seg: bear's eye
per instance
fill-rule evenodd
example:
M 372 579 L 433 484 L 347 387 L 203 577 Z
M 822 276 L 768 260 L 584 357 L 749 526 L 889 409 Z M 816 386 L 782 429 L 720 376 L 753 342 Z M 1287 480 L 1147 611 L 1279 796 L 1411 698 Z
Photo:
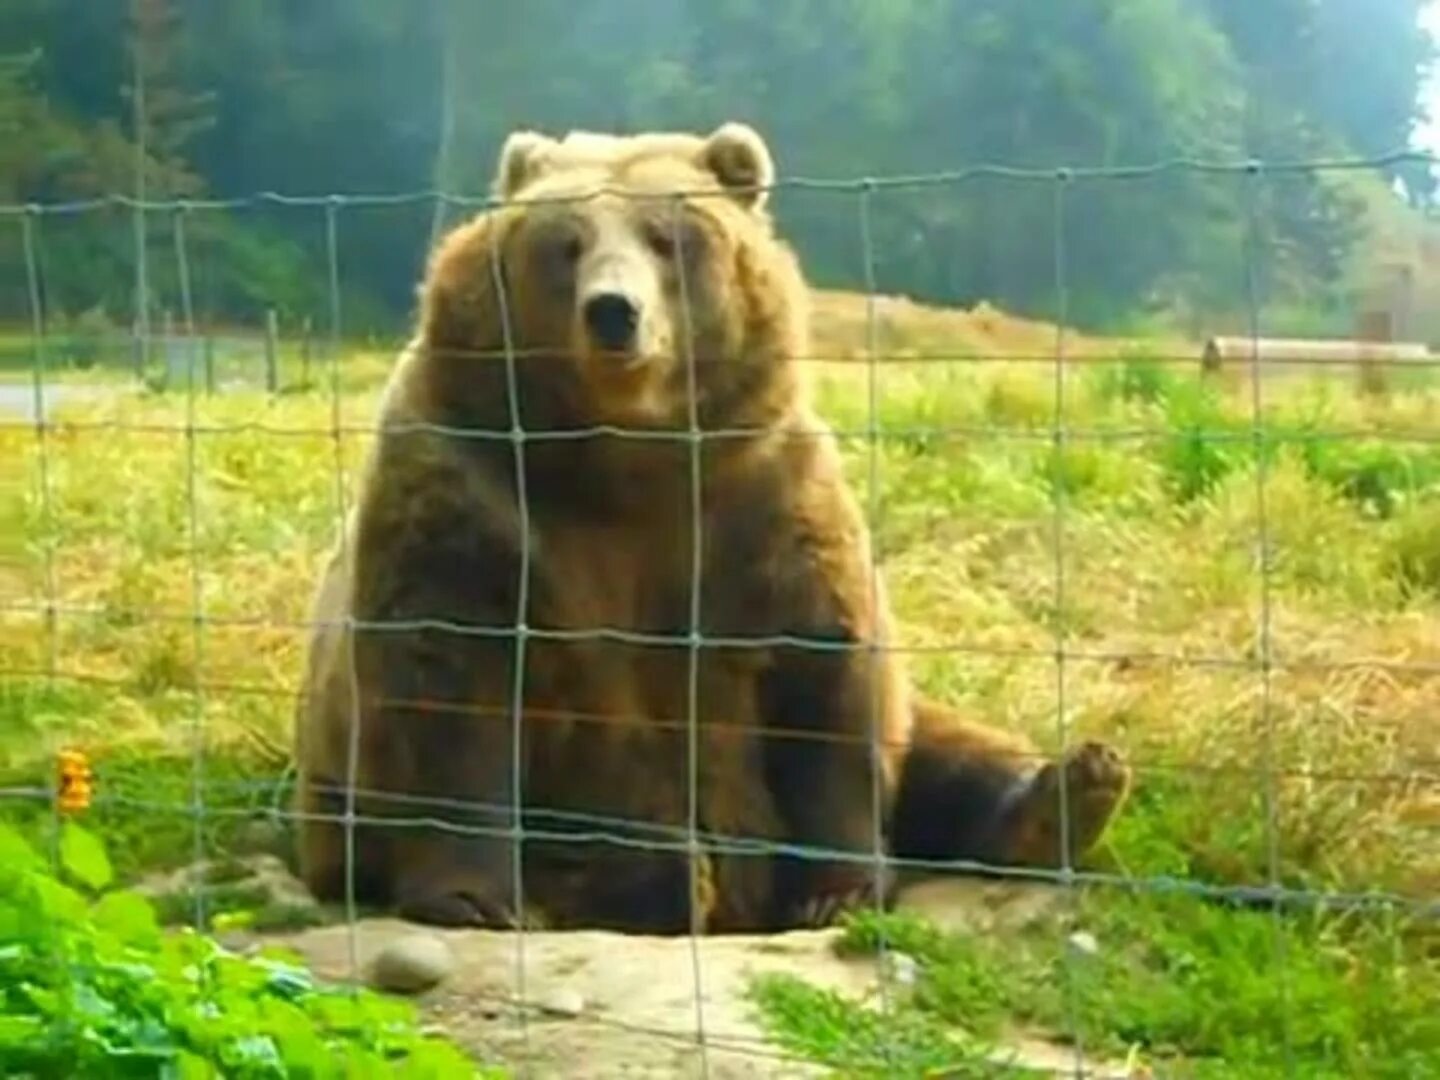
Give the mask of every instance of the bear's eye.
M 663 218 L 653 219 L 645 224 L 645 236 L 647 242 L 658 257 L 671 262 L 681 257 L 688 262 L 693 262 L 704 248 L 706 240 L 704 230 L 693 220 L 683 216 L 677 220 L 672 214 Z
M 675 255 L 677 246 L 674 230 L 663 225 L 655 224 L 648 228 L 646 238 L 649 245 L 656 255 L 665 259 L 670 259 Z
M 583 252 L 583 242 L 579 234 L 571 234 L 560 238 L 557 247 L 559 256 L 564 263 L 573 263 L 579 260 Z
M 537 255 L 553 273 L 569 273 L 584 254 L 586 239 L 584 230 L 571 220 L 560 218 L 536 221 L 534 240 Z

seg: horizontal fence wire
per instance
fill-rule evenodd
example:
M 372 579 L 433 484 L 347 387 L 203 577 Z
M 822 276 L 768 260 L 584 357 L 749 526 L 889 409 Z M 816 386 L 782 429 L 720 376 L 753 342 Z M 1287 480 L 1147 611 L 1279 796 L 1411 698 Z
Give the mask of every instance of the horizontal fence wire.
M 944 859 L 886 855 L 886 864 L 897 869 L 933 873 L 965 873 L 1045 885 L 1091 885 L 1134 895 L 1164 894 L 1256 905 L 1282 904 L 1301 910 L 1397 910 L 1424 921 L 1440 917 L 1440 899 L 1413 896 L 1385 890 L 1359 891 L 1311 888 L 1281 884 L 1215 884 L 1193 878 L 1159 874 L 1130 874 L 1075 868 L 1068 870 L 967 858 Z M 528 805 L 524 815 L 588 828 L 523 828 L 526 841 L 684 855 L 692 850 L 692 832 L 684 825 L 666 826 L 630 818 Z M 410 816 L 334 813 L 272 808 L 242 808 L 221 805 L 208 808 L 210 818 L 251 818 L 258 814 L 284 822 L 310 822 L 398 830 L 431 830 L 467 837 L 508 838 L 514 834 L 511 826 L 489 826 L 422 814 Z M 701 830 L 695 834 L 706 852 L 725 856 L 767 858 L 779 855 L 804 861 L 873 865 L 873 850 L 848 850 Z M 395 806 L 422 804 L 433 810 L 486 810 L 503 816 L 510 804 L 433 798 L 356 786 L 353 790 L 364 799 Z M 189 817 L 188 803 L 97 792 L 93 804 Z M 49 796 L 44 787 L 0 787 L 0 799 L 43 800 Z M 318 785 L 322 791 L 349 794 L 349 784 Z M 264 795 L 274 789 L 263 785 L 245 785 L 241 792 Z
M 645 647 L 687 649 L 692 644 L 689 634 L 633 631 L 618 627 L 556 628 L 464 623 L 439 619 L 377 620 L 290 619 L 267 615 L 205 615 L 205 624 L 228 628 L 294 631 L 349 627 L 371 633 L 412 633 L 424 631 L 503 641 L 524 639 L 561 644 L 599 643 Z M 1186 654 L 1140 649 L 1131 650 L 1091 649 L 1067 646 L 1063 653 L 1065 660 L 1102 664 L 1149 665 L 1258 671 L 1263 661 L 1251 655 Z M 22 616 L 96 619 L 189 625 L 197 620 L 193 613 L 161 609 L 136 609 L 119 606 L 52 604 L 41 601 L 0 602 L 0 612 Z M 1276 670 L 1317 672 L 1371 670 L 1390 674 L 1427 676 L 1440 674 L 1440 661 L 1400 660 L 1376 657 L 1343 659 L 1272 656 L 1268 662 Z M 743 635 L 704 634 L 704 644 L 715 649 L 764 651 L 787 648 L 823 653 L 871 652 L 871 644 L 787 634 Z M 976 657 L 1054 662 L 1058 653 L 1051 647 L 996 646 L 974 641 L 952 640 L 923 644 L 887 644 L 878 651 L 907 655 L 966 655 Z
M 514 342 L 502 278 L 497 269 L 505 343 L 501 350 L 445 350 L 456 358 L 504 361 L 512 425 L 493 429 L 425 422 L 369 423 L 346 418 L 343 400 L 340 221 L 346 210 L 426 205 L 495 211 L 505 201 L 436 189 L 388 193 L 285 194 L 269 191 L 234 197 L 155 199 L 116 194 L 65 201 L 0 204 L 0 216 L 19 219 L 29 274 L 34 369 L 32 417 L 0 417 L 0 430 L 32 430 L 38 441 L 45 598 L 0 602 L 0 614 L 43 621 L 49 645 L 45 666 L 0 668 L 6 680 L 68 681 L 135 693 L 163 692 L 141 680 L 70 670 L 61 665 L 60 620 L 90 619 L 190 626 L 195 662 L 187 685 L 167 688 L 191 698 L 191 788 L 189 801 L 135 797 L 99 784 L 95 807 L 191 817 L 196 861 L 207 855 L 206 825 L 262 813 L 289 826 L 308 820 L 342 825 L 347 840 L 345 901 L 351 981 L 360 982 L 356 883 L 357 829 L 423 829 L 513 841 L 516 910 L 522 910 L 525 843 L 583 845 L 686 855 L 781 856 L 927 872 L 962 872 L 1054 885 L 1192 897 L 1285 910 L 1391 910 L 1422 920 L 1440 918 L 1440 900 L 1390 893 L 1303 887 L 1287 881 L 1280 866 L 1277 784 L 1284 778 L 1421 788 L 1440 785 L 1440 770 L 1354 770 L 1284 763 L 1274 745 L 1275 680 L 1286 673 L 1367 672 L 1422 678 L 1440 675 L 1440 660 L 1291 656 L 1273 628 L 1273 548 L 1266 497 L 1267 452 L 1288 445 L 1377 440 L 1395 444 L 1440 445 L 1440 433 L 1428 427 L 1333 426 L 1282 419 L 1266 399 L 1261 369 L 1421 371 L 1440 368 L 1440 356 L 1399 357 L 1358 342 L 1354 357 L 1291 349 L 1282 356 L 1262 356 L 1255 191 L 1266 178 L 1440 164 L 1433 153 L 1403 151 L 1376 156 L 1292 161 L 1174 159 L 1136 166 L 1029 168 L 990 164 L 925 174 L 838 179 L 787 177 L 746 191 L 831 193 L 856 199 L 865 284 L 864 349 L 789 357 L 790 362 L 866 366 L 868 420 L 860 427 L 700 429 L 693 356 L 689 357 L 689 424 L 672 430 L 612 426 L 535 431 L 521 423 L 515 364 L 549 355 Z M 876 534 L 871 573 L 878 575 L 879 447 L 888 440 L 1009 440 L 1047 445 L 1058 468 L 1075 445 L 1169 441 L 1247 447 L 1255 453 L 1260 590 L 1253 646 L 1237 655 L 1083 648 L 1057 620 L 1052 645 L 1029 647 L 953 641 L 924 644 L 817 639 L 791 634 L 707 633 L 699 601 L 701 515 L 699 451 L 704 445 L 752 438 L 861 440 L 870 447 L 868 525 Z M 1126 756 L 1136 773 L 1251 777 L 1264 787 L 1267 866 L 1263 884 L 1213 883 L 1189 877 L 1089 870 L 1019 866 L 974 859 L 917 859 L 891 855 L 881 847 L 879 788 L 874 793 L 875 846 L 861 852 L 704 829 L 698 811 L 698 732 L 827 742 L 864 742 L 875 753 L 893 744 L 873 728 L 863 735 L 700 719 L 698 656 L 700 649 L 945 654 L 1055 664 L 1056 733 L 1062 748 L 1072 743 L 1068 682 L 1073 664 L 1160 665 L 1230 671 L 1259 677 L 1255 700 L 1236 706 L 1258 709 L 1258 761 L 1221 763 L 1167 760 L 1162 753 Z M 527 513 L 525 447 L 617 437 L 689 447 L 695 529 L 689 630 L 662 633 L 601 626 L 562 629 L 534 624 L 523 589 L 513 625 L 492 626 L 437 619 L 327 621 L 217 612 L 206 597 L 197 452 L 199 439 L 232 435 L 329 438 L 334 446 L 336 519 L 342 544 L 351 510 L 343 438 L 417 433 L 513 445 L 522 521 Z M 512 797 L 504 803 L 420 796 L 365 787 L 358 782 L 359 712 L 351 718 L 346 775 L 315 786 L 343 798 L 343 814 L 301 813 L 278 798 L 286 782 L 234 781 L 207 776 L 206 721 L 213 697 L 239 695 L 297 701 L 301 687 L 215 679 L 208 670 L 205 634 L 221 628 L 314 631 L 327 626 L 349 629 L 352 702 L 359 698 L 352 632 L 432 632 L 527 645 L 596 643 L 687 650 L 690 658 L 686 716 L 620 715 L 524 708 L 523 726 L 576 723 L 685 732 L 689 795 L 683 822 L 660 823 L 537 805 L 524 797 L 519 751 L 526 664 L 516 663 L 511 706 L 399 698 L 366 699 L 381 707 L 409 707 L 512 725 Z M 269 206 L 323 211 L 329 311 L 323 345 L 329 376 L 330 424 L 307 427 L 262 421 L 217 422 L 198 418 L 195 368 L 188 364 L 184 423 L 122 417 L 53 418 L 46 405 L 49 331 L 37 267 L 41 219 L 117 210 L 174 215 L 183 332 L 155 333 L 148 324 L 147 278 L 140 268 L 140 333 L 146 344 L 190 343 L 211 332 L 195 314 L 184 220 L 193 213 L 237 211 Z M 1065 192 L 1083 183 L 1141 181 L 1173 174 L 1237 177 L 1248 222 L 1245 267 L 1250 356 L 1221 358 L 1108 342 L 1105 354 L 1068 327 Z M 970 350 L 885 349 L 867 208 L 879 192 L 955 187 L 988 178 L 1049 185 L 1055 193 L 1055 349 L 984 355 Z M 186 502 L 191 611 L 65 602 L 56 571 L 56 521 L 51 436 L 88 432 L 184 436 L 187 459 Z M 1252 415 L 1231 427 L 1086 426 L 1068 420 L 1074 393 L 1067 372 L 1131 362 L 1194 367 L 1203 378 L 1248 371 Z M 1052 415 L 1047 424 L 880 424 L 880 369 L 937 364 L 1050 366 L 1054 371 Z M 697 1044 L 706 1069 L 709 1046 L 779 1061 L 797 1060 L 762 1040 L 714 1029 L 706 1017 L 701 956 L 691 927 L 696 1028 L 685 1032 L 586 1017 L 636 1034 Z M 1060 613 L 1068 604 L 1067 503 L 1063 485 L 1052 485 L 1053 602 Z M 526 929 L 515 933 L 519 1037 L 529 1046 L 525 1004 Z M 0 786 L 0 801 L 54 807 L 51 786 Z M 490 826 L 445 820 L 443 811 L 487 812 L 507 825 Z M 1067 979 L 1069 1029 L 1079 1067 L 1084 1049 Z M 669 191 L 663 199 L 735 195 L 737 188 Z M 580 196 L 525 200 L 532 204 L 583 202 L 618 189 L 601 188 Z M 1284 938 L 1275 922 L 1276 977 L 1288 978 Z M 1070 808 L 1062 769 L 1059 812 L 1062 836 L 1068 831 Z M 881 1009 L 890 1010 L 887 968 L 881 964 Z M 398 353 L 399 340 L 356 351 Z M 196 925 L 205 922 L 204 899 L 196 893 Z M 1054 758 L 1037 750 L 1032 756 L 1036 765 Z
M 1157 179 L 1174 173 L 1219 176 L 1265 176 L 1310 175 L 1323 172 L 1373 171 L 1409 165 L 1440 167 L 1440 154 L 1406 148 L 1378 155 L 1292 160 L 1226 160 L 1176 157 L 1145 164 L 1108 166 L 1025 167 L 994 163 L 917 174 L 839 178 L 783 176 L 770 183 L 720 187 L 711 185 L 670 189 L 658 198 L 726 197 L 730 195 L 803 191 L 858 195 L 869 192 L 952 186 L 987 178 L 1036 183 Z M 85 199 L 23 202 L 0 204 L 0 215 L 76 214 L 115 208 L 167 213 L 237 209 L 265 205 L 331 209 L 428 205 L 438 201 L 463 208 L 485 208 L 505 205 L 507 200 L 429 188 L 404 192 L 300 194 L 266 191 L 224 198 L 143 199 L 120 192 Z M 526 198 L 527 206 L 583 202 L 608 194 L 629 194 L 623 189 L 599 184 L 583 195 Z
M 689 435 L 667 430 L 646 430 L 635 434 L 608 424 L 578 429 L 534 432 L 516 436 L 500 430 L 410 421 L 386 424 L 341 424 L 340 434 L 370 435 L 423 433 L 484 442 L 554 443 L 617 438 L 656 443 L 692 441 Z M 216 436 L 258 434 L 289 438 L 332 438 L 334 428 L 298 427 L 255 421 L 195 423 L 190 425 L 116 419 L 91 421 L 41 420 L 47 430 L 80 433 L 89 431 L 163 435 L 195 434 Z M 1080 428 L 1069 431 L 1068 439 L 1079 442 L 1159 442 L 1172 440 L 1219 445 L 1254 445 L 1253 434 L 1235 431 L 1195 431 L 1153 428 Z M 1046 429 L 982 425 L 896 425 L 879 440 L 909 441 L 932 438 L 1051 443 L 1053 438 Z M 1440 445 L 1440 432 L 1365 428 L 1352 430 L 1283 432 L 1265 435 L 1267 445 L 1363 441 L 1373 439 L 1399 444 Z M 766 431 L 751 428 L 703 432 L 695 438 L 701 442 L 729 442 L 775 435 L 794 440 L 831 437 L 810 429 Z M 0 429 L 34 429 L 35 420 L 0 419 Z M 869 439 L 863 432 L 841 428 L 832 434 L 843 442 Z
M 1434 759 L 1438 771 L 1418 769 L 1375 771 L 1325 767 L 1275 765 L 1275 775 L 1289 779 L 1374 785 L 1440 785 L 1440 753 Z M 686 730 L 688 720 L 655 712 L 631 715 L 591 712 L 577 709 L 533 708 L 526 711 L 527 725 L 582 725 L 653 730 Z M 846 745 L 871 745 L 871 736 L 776 725 L 755 726 L 708 719 L 705 730 L 719 733 L 732 732 L 738 737 L 761 736 L 777 740 Z M 1251 775 L 1253 768 L 1240 764 L 1210 764 L 1132 752 L 1128 759 L 1139 771 L 1210 777 Z M 418 698 L 396 698 L 381 695 L 372 699 L 377 705 L 422 710 L 439 715 L 463 716 L 497 721 L 510 717 L 509 707 Z M 303 697 L 304 689 L 255 683 L 205 681 L 199 687 L 206 696 L 271 698 L 293 703 Z M 61 670 L 52 674 L 55 680 L 130 692 L 170 693 L 153 691 L 141 680 Z M 998 758 L 1020 762 L 1043 763 L 1052 759 L 1052 754 L 1040 749 L 1032 751 L 1008 750 L 996 753 Z M 8 667 L 0 669 L 0 675 L 17 679 L 52 677 L 45 669 Z M 879 745 L 888 749 L 904 746 L 908 742 L 880 737 Z M 189 694 L 197 691 L 178 687 L 174 692 Z M 1068 661 L 1083 661 L 1083 657 L 1067 654 Z M 258 735 L 262 745 L 271 745 Z
M 913 365 L 940 364 L 956 367 L 1009 364 L 1054 367 L 1054 356 L 1020 350 L 987 353 L 974 350 L 954 352 L 906 345 L 887 350 L 878 346 L 874 354 L 808 351 L 789 358 L 789 363 L 867 367 L 877 364 L 897 368 Z M 1304 339 L 1286 340 L 1286 352 L 1262 356 L 1262 366 L 1280 369 L 1295 367 L 1343 368 L 1357 366 L 1428 371 L 1440 365 L 1440 357 L 1393 353 L 1392 342 L 1353 341 L 1354 355 L 1335 354 L 1332 346 L 1306 353 Z M 1141 339 L 1105 338 L 1106 351 L 1100 351 L 1094 342 L 1074 344 L 1065 361 L 1067 369 L 1091 367 L 1101 368 L 1129 362 L 1193 367 L 1203 359 L 1203 351 L 1186 353 L 1136 348 Z M 447 359 L 505 360 L 508 356 L 518 360 L 555 362 L 554 349 L 536 348 L 512 350 L 448 346 L 428 349 L 428 354 Z M 245 333 L 223 323 L 208 327 L 201 321 L 194 335 L 147 334 L 147 340 L 156 344 L 188 344 L 207 334 L 246 337 Z M 409 341 L 394 336 L 382 342 L 357 346 L 357 353 L 393 355 L 402 351 Z M 1251 357 L 1214 360 L 1216 373 L 1233 368 L 1250 367 Z M 133 336 L 128 332 L 108 335 L 129 342 Z M 647 429 L 624 429 L 643 437 Z M 82 336 L 78 332 L 61 336 L 67 340 Z M 701 429 L 701 436 L 715 429 Z

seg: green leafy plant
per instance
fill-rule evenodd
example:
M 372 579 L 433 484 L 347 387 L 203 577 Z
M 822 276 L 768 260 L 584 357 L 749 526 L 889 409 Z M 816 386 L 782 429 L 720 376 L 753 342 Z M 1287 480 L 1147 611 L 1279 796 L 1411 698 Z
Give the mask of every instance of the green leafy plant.
M 1220 398 L 1213 389 L 1202 384 L 1185 384 L 1172 392 L 1166 400 L 1166 419 L 1170 434 L 1161 451 L 1161 459 L 1177 499 L 1186 502 L 1206 495 L 1249 456 L 1253 456 L 1251 444 L 1237 439 L 1245 430 L 1234 418 L 1226 415 Z
M 1099 377 L 1097 388 L 1103 399 L 1152 404 L 1164 401 L 1178 382 L 1175 373 L 1167 367 L 1164 360 L 1134 351 L 1127 351 L 1119 364 L 1105 367 Z
M 193 931 L 164 931 L 148 901 L 130 891 L 109 889 L 114 874 L 103 844 L 83 827 L 65 821 L 57 838 L 58 872 L 17 831 L 0 825 L 0 1075 L 40 1078 L 138 1076 L 194 1078 L 217 1076 L 255 1078 L 358 1076 L 471 1077 L 488 1075 L 449 1043 L 422 1033 L 411 1004 L 369 992 L 322 985 L 293 958 L 275 949 L 244 957 Z

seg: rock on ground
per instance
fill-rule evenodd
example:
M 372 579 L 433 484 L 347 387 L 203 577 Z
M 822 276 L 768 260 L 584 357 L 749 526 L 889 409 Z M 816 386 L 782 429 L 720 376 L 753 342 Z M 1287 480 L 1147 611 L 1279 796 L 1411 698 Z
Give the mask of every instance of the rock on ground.
M 408 994 L 423 992 L 443 982 L 454 971 L 456 961 L 453 952 L 445 942 L 434 933 L 410 932 L 397 935 L 376 952 L 368 971 L 369 981 L 379 989 L 393 993 Z

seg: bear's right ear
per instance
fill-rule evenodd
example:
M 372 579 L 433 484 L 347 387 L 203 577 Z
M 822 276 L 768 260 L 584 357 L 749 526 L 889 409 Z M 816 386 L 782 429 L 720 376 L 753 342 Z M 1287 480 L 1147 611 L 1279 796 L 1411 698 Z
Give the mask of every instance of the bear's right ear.
M 763 137 L 749 124 L 731 121 L 714 130 L 705 140 L 701 154 L 701 162 L 743 206 L 756 211 L 763 211 L 768 201 L 769 188 L 775 181 L 775 166 L 770 150 Z
M 543 167 L 546 152 L 555 145 L 555 140 L 537 132 L 528 130 L 517 130 L 508 135 L 501 150 L 495 175 L 492 184 L 492 196 L 502 200 L 512 199 L 518 190 L 537 177 Z

